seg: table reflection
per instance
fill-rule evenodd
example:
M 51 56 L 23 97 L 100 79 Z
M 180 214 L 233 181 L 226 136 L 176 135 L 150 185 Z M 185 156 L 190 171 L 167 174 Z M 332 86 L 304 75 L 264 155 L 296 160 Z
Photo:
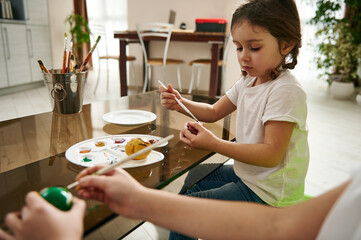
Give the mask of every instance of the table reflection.
M 84 116 L 84 111 L 79 113 L 69 115 L 65 115 L 53 113 L 52 118 L 51 133 L 50 142 L 50 153 L 57 154 L 66 151 L 68 148 L 70 146 L 90 138 L 91 133 L 87 130 L 85 121 Z

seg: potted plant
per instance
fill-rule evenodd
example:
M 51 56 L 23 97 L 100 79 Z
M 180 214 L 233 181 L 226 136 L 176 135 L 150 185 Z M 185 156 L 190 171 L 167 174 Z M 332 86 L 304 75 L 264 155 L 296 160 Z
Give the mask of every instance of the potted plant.
M 316 0 L 317 9 L 314 16 L 311 20 L 311 24 L 316 24 L 319 28 L 316 34 L 320 41 L 318 45 L 318 55 L 316 56 L 317 68 L 323 70 L 323 75 L 327 76 L 327 80 L 331 86 L 331 93 L 336 98 L 350 98 L 354 91 L 354 85 L 358 86 L 359 82 L 357 74 L 358 65 L 361 58 L 361 1 L 355 0 Z M 344 16 L 340 18 L 338 15 L 343 6 L 345 9 Z
M 90 42 L 90 30 L 88 24 L 88 23 L 84 17 L 78 14 L 71 14 L 66 18 L 65 22 L 70 25 L 70 32 L 72 36 L 73 42 L 73 48 L 72 50 L 77 62 L 78 66 L 80 66 L 84 57 L 83 48 L 83 44 L 89 42 Z

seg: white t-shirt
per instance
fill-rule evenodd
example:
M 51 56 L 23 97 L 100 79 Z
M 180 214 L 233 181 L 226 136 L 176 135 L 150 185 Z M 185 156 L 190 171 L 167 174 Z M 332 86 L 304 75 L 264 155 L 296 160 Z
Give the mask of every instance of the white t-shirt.
M 235 172 L 249 188 L 253 191 L 264 201 L 268 204 L 274 206 L 285 206 L 292 205 L 301 201 L 304 195 L 304 182 L 308 168 L 309 158 L 309 152 L 307 139 L 308 133 L 306 124 L 307 112 L 306 95 L 301 86 L 288 70 L 282 72 L 277 79 L 252 87 L 255 77 L 242 77 L 226 94 L 232 103 L 237 106 L 236 127 L 236 141 L 240 143 L 249 144 L 258 144 L 264 142 L 265 126 L 266 121 L 284 121 L 296 123 L 287 150 L 283 159 L 278 166 L 271 168 L 261 167 L 248 164 L 237 161 L 234 161 L 234 168 Z
M 344 191 L 332 208 L 322 226 L 317 238 L 319 240 L 338 240 L 342 239 L 353 240 L 357 240 L 361 239 L 361 173 L 360 175 L 361 169 L 359 166 L 352 174 L 352 180 L 349 186 Z

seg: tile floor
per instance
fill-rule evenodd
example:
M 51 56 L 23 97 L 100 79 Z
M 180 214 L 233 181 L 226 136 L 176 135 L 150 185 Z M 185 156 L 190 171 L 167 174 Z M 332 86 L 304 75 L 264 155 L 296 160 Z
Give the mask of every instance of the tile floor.
M 308 106 L 309 110 L 308 117 L 310 151 L 311 159 L 308 174 L 306 180 L 306 193 L 315 196 L 319 195 L 349 178 L 350 172 L 356 165 L 361 163 L 361 106 L 357 105 L 355 100 L 345 101 L 332 99 L 328 91 L 328 86 L 319 80 L 309 80 L 302 83 L 308 95 Z M 48 111 L 51 111 L 50 99 L 46 87 L 40 87 L 16 93 L 0 96 L 0 121 Z M 84 103 L 89 103 L 111 98 L 115 98 L 119 97 L 119 84 L 117 75 L 110 77 L 110 89 L 108 93 L 104 86 L 100 85 L 96 95 L 93 95 L 93 90 L 96 80 L 97 72 L 90 72 L 86 86 L 85 91 Z M 168 231 L 164 229 L 157 227 L 149 223 L 145 223 L 140 228 L 129 235 L 125 239 L 129 240 L 144 239 L 156 240 L 167 239 L 168 235 Z M 180 180 L 175 188 L 179 187 L 182 184 Z M 174 188 L 169 191 L 176 191 Z

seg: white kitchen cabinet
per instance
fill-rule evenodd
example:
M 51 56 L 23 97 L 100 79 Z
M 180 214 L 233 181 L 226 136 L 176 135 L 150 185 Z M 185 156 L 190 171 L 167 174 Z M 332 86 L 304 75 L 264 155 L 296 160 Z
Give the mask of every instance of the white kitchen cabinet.
M 3 37 L 4 45 L 5 58 L 7 69 L 9 86 L 13 86 L 17 85 L 31 82 L 31 73 L 28 54 L 28 47 L 26 29 L 25 25 L 19 24 L 1 24 L 1 29 Z
M 13 8 L 17 10 L 13 20 L 5 19 L 0 19 L 0 89 L 27 84 L 34 86 L 28 83 L 42 81 L 43 77 L 37 60 L 42 60 L 44 64 L 47 68 L 51 69 L 52 65 L 52 59 L 50 35 L 47 0 L 12 0 Z M 21 88 L 11 88 L 14 89 L 23 89 Z
M 47 0 L 24 0 L 25 10 L 25 19 L 27 24 L 34 25 L 49 25 L 48 14 L 48 9 Z
M 51 47 L 50 36 L 50 32 L 49 27 L 45 26 L 27 26 L 27 34 L 28 40 L 29 56 L 30 64 L 32 75 L 32 82 L 43 80 L 43 76 L 38 63 L 38 60 L 42 60 L 45 66 L 50 69 L 52 64 Z
M 39 67 L 38 60 L 42 60 L 45 66 L 50 69 L 52 65 L 52 61 L 50 33 L 48 15 L 48 7 L 47 0 L 24 0 L 27 31 L 30 64 L 32 75 L 32 82 L 38 81 L 43 79 L 42 73 Z
M 0 26 L 0 88 L 7 87 L 8 87 L 9 83 L 8 84 L 7 69 L 6 64 L 5 53 L 4 48 L 5 50 L 5 45 L 3 39 L 3 35 Z

